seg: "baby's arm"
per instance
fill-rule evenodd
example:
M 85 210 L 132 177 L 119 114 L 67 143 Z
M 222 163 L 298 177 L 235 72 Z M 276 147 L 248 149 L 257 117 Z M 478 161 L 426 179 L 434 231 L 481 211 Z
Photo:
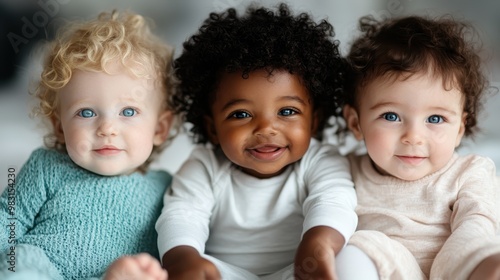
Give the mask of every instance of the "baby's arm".
M 148 254 L 143 253 L 132 256 L 124 256 L 115 261 L 109 266 L 105 275 L 104 280 L 125 280 L 123 279 L 132 280 L 164 280 L 168 279 L 167 272 L 163 269 L 158 261 Z
M 206 241 L 209 235 L 209 225 L 210 217 L 214 203 L 214 196 L 212 192 L 212 185 L 210 167 L 210 153 L 204 149 L 194 149 L 191 155 L 181 167 L 173 179 L 171 187 L 164 195 L 164 205 L 160 216 L 156 224 L 156 229 L 158 233 L 158 245 L 163 267 L 168 271 L 170 279 L 220 279 L 219 273 L 214 264 L 201 256 L 200 252 L 204 251 Z
M 13 168 L 9 168 L 8 179 L 8 184 L 0 197 L 0 223 L 4 226 L 6 230 L 0 230 L 0 252 L 11 251 L 22 239 L 28 230 L 36 227 L 35 218 L 39 213 L 42 206 L 46 203 L 48 195 L 46 186 L 47 181 L 51 179 L 46 176 L 44 171 L 50 167 L 44 160 L 44 153 L 41 149 L 32 154 L 16 176 L 17 171 Z
M 345 240 L 342 234 L 332 228 L 324 226 L 318 226 L 310 229 L 304 234 L 301 242 L 299 245 L 295 259 L 295 275 L 296 279 L 336 279 L 335 266 L 334 268 L 335 256 L 345 244 Z
M 164 268 L 168 270 L 172 279 L 181 279 L 194 280 L 199 279 L 214 280 L 221 279 L 219 272 L 214 264 L 201 256 L 195 248 L 188 246 L 178 246 L 173 248 L 165 253 L 162 260 Z
M 297 279 L 307 279 L 307 276 L 314 276 L 313 279 L 317 279 L 319 275 L 323 275 L 325 279 L 336 279 L 335 264 L 335 255 L 340 252 L 348 238 L 352 235 L 356 228 L 357 222 L 357 217 L 355 210 L 357 200 L 350 173 L 349 164 L 345 157 L 340 156 L 336 148 L 329 145 L 314 145 L 302 160 L 302 164 L 305 169 L 304 178 L 308 194 L 303 203 L 304 225 L 304 233 L 295 258 L 295 272 Z
M 463 171 L 456 181 L 461 183 L 457 198 L 453 205 L 450 220 L 451 235 L 447 239 L 434 260 L 430 273 L 430 279 L 465 279 L 469 274 L 469 278 L 484 273 L 494 273 L 491 266 L 500 264 L 496 255 L 500 254 L 500 238 L 497 234 L 498 226 L 497 208 L 499 189 L 495 182 L 495 168 L 492 161 L 481 158 L 476 158 L 467 165 L 467 170 Z M 480 278 L 484 279 L 499 279 L 497 278 Z

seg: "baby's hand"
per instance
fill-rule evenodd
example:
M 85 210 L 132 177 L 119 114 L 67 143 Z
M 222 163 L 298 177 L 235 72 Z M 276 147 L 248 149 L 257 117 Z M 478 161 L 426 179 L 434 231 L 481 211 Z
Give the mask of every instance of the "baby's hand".
M 470 275 L 469 280 L 500 280 L 500 254 L 496 254 L 491 256 L 490 256 L 485 259 L 481 262 L 479 264 Z
M 344 243 L 343 236 L 335 230 L 331 228 L 323 226 L 319 226 L 310 229 L 305 233 L 302 240 L 299 245 L 295 258 L 294 268 L 294 273 L 295 279 L 337 279 L 335 268 L 335 250 L 339 251 L 342 247 Z
M 148 254 L 144 253 L 131 256 L 123 256 L 112 263 L 108 268 L 104 279 L 107 280 L 164 280 L 168 279 L 167 272 L 163 269 L 158 261 Z
M 201 256 L 194 248 L 187 246 L 179 246 L 167 251 L 163 257 L 163 265 L 169 272 L 169 277 L 173 280 L 220 280 L 221 278 L 220 274 L 216 266 L 211 262 Z

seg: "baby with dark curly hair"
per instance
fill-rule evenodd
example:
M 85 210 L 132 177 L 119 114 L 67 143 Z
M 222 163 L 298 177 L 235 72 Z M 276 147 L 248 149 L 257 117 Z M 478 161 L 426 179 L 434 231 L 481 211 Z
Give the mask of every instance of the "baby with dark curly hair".
M 171 189 L 165 195 L 162 213 L 156 225 L 159 236 L 158 245 L 163 264 L 172 278 L 194 279 L 287 279 L 295 277 L 299 279 L 332 279 L 343 273 L 339 262 L 360 264 L 365 259 L 375 269 L 368 257 L 359 250 L 350 252 L 348 247 L 342 249 L 356 228 L 357 218 L 355 212 L 356 198 L 347 160 L 339 154 L 336 147 L 320 143 L 317 138 L 329 117 L 338 114 L 343 91 L 343 64 L 331 24 L 324 20 L 316 23 L 308 13 L 293 15 L 284 3 L 275 10 L 249 6 L 245 15 L 239 16 L 234 8 L 220 13 L 211 13 L 197 33 L 185 42 L 183 53 L 173 63 L 180 84 L 172 100 L 175 108 L 190 127 L 191 136 L 198 145 L 174 177 Z M 371 279 L 364 275 L 350 279 Z
M 471 136 L 475 132 L 481 101 L 489 86 L 481 64 L 480 42 L 472 25 L 449 17 L 434 18 L 421 16 L 408 16 L 380 21 L 368 16 L 360 20 L 361 36 L 355 40 L 347 57 L 351 69 L 349 86 L 352 90 L 343 114 L 348 127 L 356 138 L 365 142 L 367 154 L 359 156 L 350 155 L 352 172 L 358 198 L 357 212 L 359 217 L 358 229 L 349 242 L 365 251 L 375 261 L 381 279 L 500 279 L 500 238 L 497 234 L 499 225 L 498 206 L 500 188 L 496 176 L 496 167 L 491 159 L 473 154 L 460 156 L 455 152 L 464 136 Z

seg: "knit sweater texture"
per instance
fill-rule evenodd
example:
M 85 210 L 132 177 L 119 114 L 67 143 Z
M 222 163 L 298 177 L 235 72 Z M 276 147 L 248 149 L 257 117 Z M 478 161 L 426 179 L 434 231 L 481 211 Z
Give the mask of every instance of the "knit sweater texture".
M 40 148 L 33 152 L 27 162 L 18 173 L 15 183 L 8 186 L 0 197 L 0 225 L 14 225 L 0 232 L 0 258 L 3 264 L 8 253 L 16 250 L 16 246 L 27 245 L 42 249 L 64 279 L 82 279 L 102 276 L 109 264 L 122 255 L 146 252 L 158 258 L 157 235 L 154 226 L 163 206 L 162 197 L 171 180 L 171 176 L 163 171 L 151 171 L 146 174 L 136 172 L 130 175 L 114 176 L 101 176 L 83 169 L 72 162 L 68 155 L 52 150 Z M 16 255 L 16 262 L 23 262 L 23 256 Z
M 348 242 L 364 250 L 376 264 L 382 280 L 421 280 L 425 279 L 438 280 L 465 280 L 476 266 L 486 257 L 500 252 L 500 236 L 497 235 L 499 222 L 498 211 L 500 187 L 497 180 L 495 165 L 491 159 L 475 155 L 459 156 L 455 154 L 446 166 L 436 172 L 414 181 L 406 181 L 390 176 L 380 175 L 367 155 L 359 157 L 350 156 L 351 165 L 358 201 L 356 211 L 359 217 L 357 231 Z

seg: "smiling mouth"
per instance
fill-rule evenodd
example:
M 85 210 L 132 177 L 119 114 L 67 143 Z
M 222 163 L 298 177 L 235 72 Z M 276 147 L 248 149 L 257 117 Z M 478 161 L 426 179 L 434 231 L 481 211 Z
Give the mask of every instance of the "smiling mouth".
M 254 158 L 263 161 L 273 161 L 277 159 L 285 152 L 286 148 L 280 147 L 281 146 L 269 145 L 265 145 L 253 148 L 247 150 Z
M 396 157 L 405 163 L 413 165 L 417 165 L 426 159 L 426 157 L 410 156 L 398 156 Z

